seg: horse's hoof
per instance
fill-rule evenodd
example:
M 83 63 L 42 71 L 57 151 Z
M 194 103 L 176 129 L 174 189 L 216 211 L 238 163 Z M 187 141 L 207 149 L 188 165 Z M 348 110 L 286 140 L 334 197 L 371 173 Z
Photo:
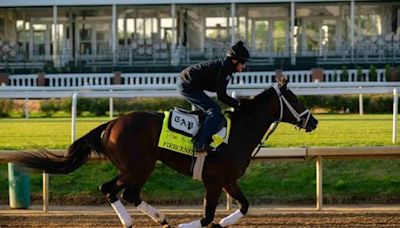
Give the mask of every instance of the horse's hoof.
M 174 227 L 169 224 L 168 223 L 166 219 L 165 219 L 161 222 L 162 228 L 172 228 Z
M 212 228 L 222 228 L 222 226 L 218 224 L 212 223 L 212 225 L 211 223 L 209 227 Z

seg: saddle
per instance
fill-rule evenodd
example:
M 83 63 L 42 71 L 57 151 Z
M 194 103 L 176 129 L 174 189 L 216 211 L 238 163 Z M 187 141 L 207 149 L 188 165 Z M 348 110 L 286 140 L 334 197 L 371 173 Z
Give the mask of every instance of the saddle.
M 199 111 L 189 111 L 182 109 L 176 108 L 168 112 L 164 112 L 164 117 L 163 124 L 159 140 L 158 146 L 166 149 L 192 156 L 194 153 L 194 149 L 193 140 L 196 136 L 201 126 L 204 121 L 205 116 L 203 112 Z M 210 144 L 211 147 L 216 148 L 222 144 L 227 143 L 229 138 L 230 123 L 230 119 L 226 114 L 224 117 L 224 124 L 221 124 L 220 128 L 218 132 L 212 136 L 212 141 Z

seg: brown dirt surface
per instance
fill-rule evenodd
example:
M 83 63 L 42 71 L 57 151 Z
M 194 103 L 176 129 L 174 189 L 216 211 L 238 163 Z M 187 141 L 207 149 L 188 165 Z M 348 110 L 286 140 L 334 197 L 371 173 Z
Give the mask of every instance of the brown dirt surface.
M 370 214 L 322 215 L 306 215 L 302 214 L 282 215 L 277 214 L 271 215 L 251 215 L 244 218 L 237 224 L 231 227 L 400 227 L 400 219 L 397 214 Z M 92 216 L 82 215 L 53 215 L 41 216 L 28 215 L 24 216 L 1 216 L 0 227 L 102 227 L 106 228 L 111 227 L 122 227 L 116 215 L 96 215 Z M 134 216 L 134 227 L 162 227 L 144 215 Z M 188 222 L 199 219 L 199 215 L 175 215 L 168 215 L 170 224 L 176 224 Z M 217 216 L 216 221 L 220 220 L 221 216 Z
M 266 209 L 254 209 L 235 225 L 230 227 L 400 227 L 400 210 L 397 208 L 393 210 L 376 210 L 372 208 L 365 210 L 355 210 L 351 209 L 341 210 L 325 210 L 321 211 L 298 209 L 295 208 L 282 210 L 277 210 L 272 208 Z M 54 209 L 47 212 L 43 212 L 39 210 L 4 210 L 0 208 L 0 227 L 98 227 L 102 228 L 111 227 L 122 227 L 117 217 L 109 207 L 93 207 L 90 209 L 83 207 L 62 207 L 59 209 Z M 186 223 L 201 218 L 202 213 L 200 209 L 188 210 L 181 207 L 173 208 L 166 209 L 161 209 L 166 215 L 170 224 L 175 225 L 182 223 Z M 134 222 L 134 227 L 162 227 L 135 209 L 128 209 L 129 213 L 131 214 Z M 218 210 L 214 221 L 217 222 L 223 217 L 231 213 L 224 210 Z

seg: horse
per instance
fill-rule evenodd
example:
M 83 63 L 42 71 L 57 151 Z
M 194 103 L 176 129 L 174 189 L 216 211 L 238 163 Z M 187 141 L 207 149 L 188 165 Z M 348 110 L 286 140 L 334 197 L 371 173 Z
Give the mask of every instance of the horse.
M 140 193 L 142 188 L 155 168 L 156 162 L 160 161 L 180 173 L 188 176 L 192 175 L 192 164 L 194 157 L 159 148 L 158 143 L 164 114 L 157 112 L 143 112 L 139 111 L 127 114 L 100 125 L 71 144 L 65 155 L 59 155 L 45 149 L 37 152 L 30 152 L 16 153 L 8 159 L 29 170 L 57 174 L 65 174 L 74 171 L 88 161 L 92 153 L 108 158 L 120 171 L 116 177 L 100 186 L 100 190 L 114 209 L 124 227 L 132 227 L 133 221 L 125 207 L 121 202 L 121 198 L 126 202 L 134 205 L 163 227 L 174 227 L 168 223 L 164 214 L 142 200 Z M 194 221 L 178 225 L 183 228 L 212 227 L 225 227 L 236 223 L 248 212 L 249 203 L 238 184 L 238 179 L 243 176 L 252 159 L 252 155 L 269 128 L 274 122 L 287 122 L 308 132 L 313 131 L 317 126 L 318 122 L 304 105 L 300 103 L 296 96 L 287 86 L 288 80 L 284 77 L 280 79 L 276 79 L 277 83 L 252 98 L 245 99 L 241 108 L 231 113 L 231 130 L 228 143 L 223 145 L 220 151 L 206 156 L 202 175 L 205 190 L 204 213 L 203 217 Z M 217 223 L 213 223 L 217 205 L 222 189 L 238 202 L 240 208 Z

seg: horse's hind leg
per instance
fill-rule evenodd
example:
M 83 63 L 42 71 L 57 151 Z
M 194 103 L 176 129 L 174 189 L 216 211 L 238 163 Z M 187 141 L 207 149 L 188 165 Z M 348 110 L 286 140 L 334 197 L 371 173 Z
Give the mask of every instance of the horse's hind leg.
M 223 218 L 219 223 L 219 227 L 224 227 L 232 225 L 236 223 L 241 218 L 245 215 L 246 215 L 248 211 L 249 205 L 248 201 L 242 192 L 239 186 L 236 181 L 235 181 L 225 185 L 224 188 L 228 194 L 232 196 L 235 200 L 237 200 L 240 206 L 240 209 L 234 212 L 228 216 Z
M 125 186 L 124 182 L 124 177 L 123 175 L 119 175 L 112 180 L 101 185 L 100 188 L 101 192 L 105 195 L 116 213 L 124 227 L 130 227 L 134 224 L 131 217 L 124 206 L 118 198 L 117 195 Z
M 141 211 L 147 215 L 151 218 L 156 222 L 164 226 L 165 227 L 169 227 L 169 226 L 164 214 L 141 199 L 140 194 L 142 188 L 144 184 L 144 182 L 142 183 L 128 186 L 125 190 L 123 194 L 123 199 L 130 203 L 132 203 Z
M 110 181 L 103 184 L 99 187 L 100 191 L 106 196 L 108 201 L 111 203 L 112 203 L 118 200 L 117 194 L 125 187 L 122 181 L 121 182 L 122 175 L 119 175 Z

